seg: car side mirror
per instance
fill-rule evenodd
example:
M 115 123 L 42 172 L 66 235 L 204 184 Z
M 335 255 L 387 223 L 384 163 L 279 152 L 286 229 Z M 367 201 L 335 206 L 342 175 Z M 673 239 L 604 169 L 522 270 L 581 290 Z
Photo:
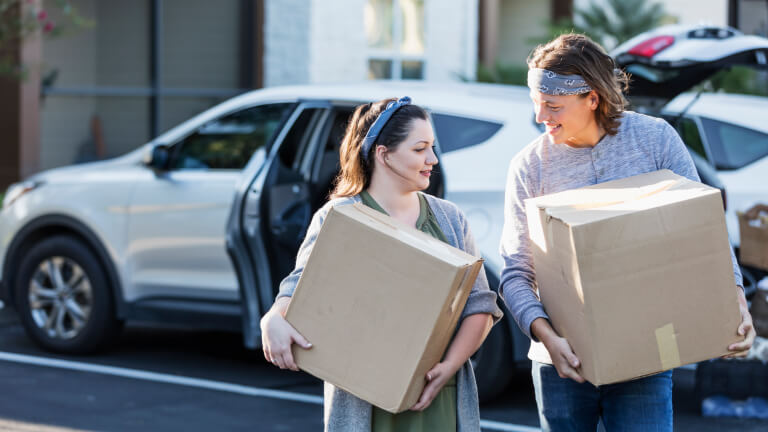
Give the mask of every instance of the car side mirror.
M 151 150 L 146 153 L 144 159 L 144 164 L 153 169 L 159 171 L 163 171 L 168 169 L 170 151 L 167 145 L 159 144 L 152 147 Z

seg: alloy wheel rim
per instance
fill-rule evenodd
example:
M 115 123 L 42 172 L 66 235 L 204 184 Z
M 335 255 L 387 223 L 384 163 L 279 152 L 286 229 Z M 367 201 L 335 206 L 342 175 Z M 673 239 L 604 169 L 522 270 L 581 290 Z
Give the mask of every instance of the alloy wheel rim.
M 85 272 L 79 264 L 69 258 L 58 256 L 44 259 L 36 269 L 29 283 L 29 303 L 31 316 L 36 326 L 50 338 L 65 340 L 74 338 L 80 333 L 87 323 L 91 313 L 93 303 L 91 283 Z

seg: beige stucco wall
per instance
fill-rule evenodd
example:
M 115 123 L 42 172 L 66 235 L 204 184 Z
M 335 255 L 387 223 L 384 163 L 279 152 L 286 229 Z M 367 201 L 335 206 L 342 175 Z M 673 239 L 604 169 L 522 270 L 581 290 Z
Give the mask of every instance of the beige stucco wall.
M 546 37 L 546 28 L 544 23 L 550 19 L 550 1 L 502 0 L 500 4 L 498 54 L 499 62 L 503 64 L 517 64 L 524 65 L 529 52 L 537 45 L 531 39 Z

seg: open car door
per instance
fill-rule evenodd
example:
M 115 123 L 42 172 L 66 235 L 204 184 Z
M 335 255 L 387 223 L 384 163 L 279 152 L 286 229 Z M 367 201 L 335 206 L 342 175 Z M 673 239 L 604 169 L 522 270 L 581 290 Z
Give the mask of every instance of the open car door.
M 315 147 L 317 133 L 328 115 L 329 103 L 321 101 L 301 101 L 296 107 L 275 139 L 268 155 L 260 168 L 246 172 L 231 207 L 226 229 L 227 251 L 237 274 L 240 298 L 242 306 L 242 321 L 244 345 L 249 348 L 258 348 L 261 344 L 259 324 L 262 315 L 271 307 L 280 281 L 291 269 L 298 249 L 313 212 L 312 203 L 313 190 L 305 161 L 309 160 Z

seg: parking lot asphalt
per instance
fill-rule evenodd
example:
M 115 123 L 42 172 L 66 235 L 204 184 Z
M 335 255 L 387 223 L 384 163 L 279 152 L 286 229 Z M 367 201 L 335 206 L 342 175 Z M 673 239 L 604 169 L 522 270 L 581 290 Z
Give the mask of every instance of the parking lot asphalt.
M 12 312 L 1 310 L 0 318 L 0 430 L 57 432 L 66 431 L 211 431 L 295 431 L 322 430 L 322 382 L 306 374 L 280 370 L 265 362 L 261 354 L 243 348 L 238 334 L 130 325 L 109 352 L 90 356 L 61 356 L 43 352 L 28 339 Z M 480 406 L 484 430 L 528 432 L 538 429 L 538 421 L 529 374 L 523 370 L 500 398 Z M 768 429 L 768 421 L 701 417 L 695 393 L 694 371 L 677 370 L 674 377 L 675 431 L 763 431 Z

